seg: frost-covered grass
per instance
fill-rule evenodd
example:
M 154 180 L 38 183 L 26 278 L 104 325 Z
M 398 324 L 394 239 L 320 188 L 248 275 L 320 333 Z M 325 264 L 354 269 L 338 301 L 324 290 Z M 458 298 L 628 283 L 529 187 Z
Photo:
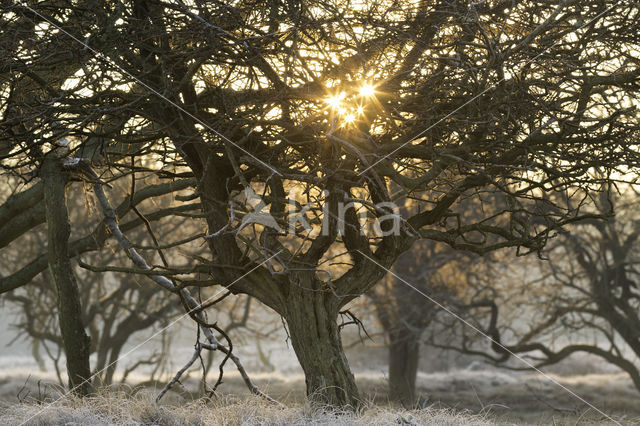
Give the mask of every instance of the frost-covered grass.
M 555 379 L 607 414 L 601 414 L 544 377 L 531 373 L 515 373 L 502 370 L 464 370 L 418 374 L 418 387 L 422 410 L 404 410 L 389 400 L 385 374 L 372 371 L 355 374 L 361 393 L 368 402 L 360 414 L 314 409 L 305 403 L 304 377 L 298 374 L 258 373 L 251 375 L 259 388 L 285 404 L 283 409 L 251 396 L 237 373 L 232 371 L 226 374 L 220 390 L 223 396 L 207 405 L 198 400 L 199 373 L 195 371 L 164 397 L 159 405 L 153 401 L 162 384 L 142 386 L 140 381 L 109 390 L 84 401 L 67 396 L 52 404 L 67 392 L 57 384 L 50 373 L 37 373 L 27 376 L 18 372 L 0 374 L 0 425 L 37 424 L 137 425 L 260 424 L 266 425 L 293 424 L 316 425 L 378 424 L 473 425 L 495 424 L 574 425 L 614 424 L 606 416 L 610 416 L 624 425 L 640 425 L 640 409 L 637 391 L 627 376 L 623 373 L 563 375 L 550 375 Z
M 54 404 L 25 403 L 6 405 L 0 413 L 2 424 L 53 425 L 69 424 L 96 425 L 294 425 L 386 425 L 393 424 L 416 425 L 487 425 L 492 424 L 485 416 L 468 414 L 460 411 L 430 408 L 410 411 L 369 405 L 359 414 L 331 410 L 314 408 L 308 405 L 295 404 L 285 408 L 281 408 L 257 398 L 233 399 L 220 400 L 206 404 L 201 402 L 193 402 L 182 404 L 156 404 L 150 393 L 140 393 L 132 396 L 121 393 L 106 393 L 101 395 L 83 400 L 68 397 Z

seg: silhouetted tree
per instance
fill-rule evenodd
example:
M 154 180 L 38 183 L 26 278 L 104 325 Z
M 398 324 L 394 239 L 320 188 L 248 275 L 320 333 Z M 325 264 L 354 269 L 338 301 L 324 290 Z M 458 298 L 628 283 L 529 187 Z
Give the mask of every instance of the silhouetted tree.
M 513 1 L 400 3 L 392 1 L 366 4 L 341 1 L 164 2 L 141 0 L 96 4 L 61 0 L 52 5 L 24 2 L 2 7 L 1 149 L 3 170 L 25 178 L 34 176 L 55 155 L 74 178 L 96 180 L 87 169 L 90 160 L 105 180 L 135 172 L 161 179 L 191 178 L 195 187 L 210 257 L 201 262 L 208 280 L 172 276 L 172 267 L 161 269 L 135 256 L 123 238 L 117 238 L 135 264 L 131 272 L 147 275 L 183 299 L 188 309 L 203 312 L 185 289 L 206 285 L 224 285 L 233 293 L 248 294 L 284 317 L 294 349 L 305 373 L 308 396 L 332 405 L 357 407 L 361 400 L 342 347 L 337 320 L 341 308 L 376 284 L 415 241 L 426 238 L 480 254 L 504 246 L 538 252 L 559 227 L 594 214 L 547 194 L 596 190 L 609 179 L 592 171 L 636 170 L 638 125 L 634 104 L 638 94 L 638 15 L 634 5 L 602 0 L 584 5 L 574 1 Z M 252 188 L 269 208 L 249 215 L 235 208 L 234 194 Z M 391 206 L 398 196 L 416 199 L 418 212 L 399 220 Z M 501 201 L 469 220 L 462 215 L 464 200 Z M 303 204 L 310 226 L 288 225 L 292 207 Z M 0 280 L 1 292 L 27 283 L 20 270 Z M 6 207 L 13 210 L 21 203 L 33 210 L 40 204 L 21 191 Z M 193 315 L 211 342 L 199 347 L 219 348 L 201 315 Z M 105 208 L 106 224 L 117 234 L 116 215 Z M 368 220 L 360 221 L 350 202 L 367 212 Z M 275 222 L 241 222 L 245 218 L 265 218 L 268 213 Z M 366 226 L 380 219 L 378 232 L 367 232 Z M 64 137 L 69 153 L 54 149 Z M 390 182 L 402 187 L 402 195 L 390 192 Z M 55 267 L 59 254 L 51 253 L 49 263 Z M 93 181 L 96 194 L 104 187 Z

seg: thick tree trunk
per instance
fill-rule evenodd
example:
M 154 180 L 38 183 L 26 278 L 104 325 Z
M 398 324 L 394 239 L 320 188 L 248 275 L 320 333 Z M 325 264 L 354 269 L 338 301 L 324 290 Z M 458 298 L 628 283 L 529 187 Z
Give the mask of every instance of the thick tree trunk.
M 390 399 L 403 403 L 407 408 L 412 407 L 415 402 L 416 394 L 416 380 L 419 356 L 419 334 L 412 331 L 401 325 L 395 330 L 389 333 L 389 383 Z
M 337 322 L 339 308 L 335 305 L 335 299 L 322 290 L 312 290 L 305 286 L 310 290 L 298 289 L 292 289 L 284 316 L 287 323 L 293 348 L 304 371 L 308 398 L 316 403 L 355 410 L 361 406 L 361 402 L 354 377 L 349 367 L 344 351 Z
M 49 158 L 44 161 L 41 173 L 45 184 L 44 195 L 47 217 L 48 241 L 48 266 L 57 294 L 60 330 L 62 335 L 70 387 L 76 394 L 84 396 L 91 392 L 89 355 L 90 357 L 90 340 L 83 325 L 80 298 L 79 292 L 68 254 L 68 243 L 70 231 L 66 200 L 67 175 L 61 166 L 58 159 Z

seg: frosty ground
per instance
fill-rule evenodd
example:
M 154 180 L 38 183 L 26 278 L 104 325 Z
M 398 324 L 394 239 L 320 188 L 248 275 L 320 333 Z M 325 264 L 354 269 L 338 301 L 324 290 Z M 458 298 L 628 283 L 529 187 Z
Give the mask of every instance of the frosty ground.
M 148 380 L 146 372 L 132 373 L 119 391 L 103 391 L 98 397 L 82 402 L 69 397 L 59 398 L 66 393 L 59 385 L 52 366 L 48 363 L 46 372 L 39 371 L 27 345 L 17 341 L 0 353 L 0 424 L 91 424 L 144 425 L 255 424 L 414 424 L 464 425 L 501 424 L 614 424 L 547 378 L 535 372 L 517 372 L 497 368 L 470 357 L 422 347 L 417 386 L 421 408 L 410 411 L 389 401 L 387 385 L 387 350 L 380 339 L 361 341 L 352 329 L 345 337 L 348 357 L 367 407 L 364 412 L 357 415 L 311 409 L 304 401 L 305 388 L 303 375 L 285 335 L 278 334 L 260 346 L 264 356 L 258 356 L 257 342 L 244 338 L 236 348 L 251 377 L 259 388 L 283 403 L 287 408 L 279 408 L 251 396 L 236 371 L 228 366 L 218 398 L 205 404 L 198 393 L 200 371 L 197 365 L 189 371 L 183 387 L 176 387 L 157 405 L 154 401 L 161 385 L 135 386 Z M 640 395 L 626 375 L 598 358 L 578 355 L 545 370 L 546 374 L 622 424 L 640 424 L 640 406 L 637 402 Z M 191 357 L 193 334 L 189 328 L 177 326 L 167 378 Z M 146 355 L 151 341 L 122 359 L 121 365 L 125 366 Z M 215 367 L 208 381 L 215 381 Z
M 280 408 L 249 395 L 237 374 L 232 372 L 226 375 L 224 391 L 216 400 L 205 403 L 186 390 L 195 387 L 197 374 L 193 374 L 184 387 L 170 393 L 159 405 L 153 402 L 158 389 L 151 387 L 140 388 L 125 386 L 118 392 L 111 390 L 83 403 L 71 397 L 60 398 L 62 390 L 52 384 L 51 375 L 34 374 L 25 382 L 25 378 L 6 374 L 0 377 L 0 390 L 2 397 L 2 424 L 9 424 L 112 424 L 366 424 L 478 424 L 606 424 L 612 422 L 540 375 L 484 370 L 460 370 L 444 373 L 419 373 L 418 388 L 422 399 L 420 409 L 407 410 L 388 401 L 384 374 L 362 373 L 355 375 L 367 401 L 365 412 L 356 415 L 315 409 L 303 402 L 304 380 L 301 375 L 284 375 L 280 372 L 255 374 L 254 379 L 261 388 L 285 404 L 286 408 Z M 601 373 L 567 376 L 556 375 L 552 377 L 622 424 L 640 424 L 640 410 L 637 392 L 624 374 Z

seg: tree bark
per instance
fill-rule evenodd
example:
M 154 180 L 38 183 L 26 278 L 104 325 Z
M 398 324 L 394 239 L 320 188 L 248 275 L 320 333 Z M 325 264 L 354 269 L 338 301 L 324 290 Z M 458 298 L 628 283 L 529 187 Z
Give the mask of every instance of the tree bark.
M 311 291 L 311 285 L 298 287 L 291 289 L 284 317 L 287 323 L 292 345 L 305 374 L 307 397 L 314 403 L 355 410 L 359 408 L 362 404 L 354 378 L 347 361 L 342 344 L 337 320 L 339 308 L 336 300 L 332 293 L 328 293 L 318 288 L 318 282 Z
M 412 407 L 415 402 L 416 396 L 416 381 L 419 357 L 419 334 L 400 325 L 398 329 L 389 333 L 389 383 L 390 399 L 401 402 L 408 408 Z
M 83 325 L 79 291 L 70 261 L 68 246 L 70 231 L 70 227 L 66 202 L 66 189 L 68 181 L 67 175 L 58 158 L 47 158 L 43 163 L 41 173 L 44 183 L 44 196 L 47 218 L 48 244 L 48 265 L 51 277 L 57 293 L 59 324 L 63 340 L 70 389 L 75 393 L 82 396 L 90 394 L 92 389 L 90 381 L 91 375 L 89 360 L 90 352 L 90 340 Z

